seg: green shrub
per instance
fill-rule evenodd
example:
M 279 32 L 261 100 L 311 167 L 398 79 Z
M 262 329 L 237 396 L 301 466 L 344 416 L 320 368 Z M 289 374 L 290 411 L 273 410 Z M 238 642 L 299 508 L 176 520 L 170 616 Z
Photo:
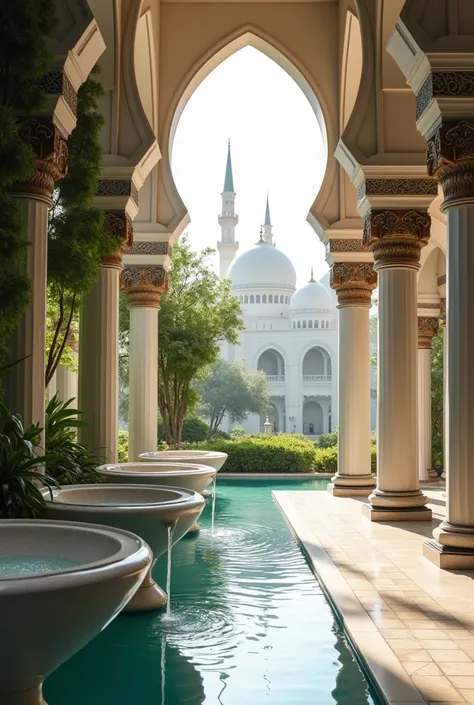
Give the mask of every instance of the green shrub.
M 184 419 L 182 434 L 182 441 L 188 443 L 200 442 L 206 440 L 209 434 L 209 425 L 207 421 L 197 416 L 189 416 Z
M 318 441 L 316 442 L 318 447 L 323 449 L 327 448 L 331 448 L 337 446 L 338 438 L 338 430 L 336 429 L 331 432 L 323 434 L 319 437 Z
M 373 474 L 376 474 L 377 466 L 377 464 L 376 445 L 372 444 L 374 445 L 371 445 L 371 470 Z
M 337 472 L 337 458 L 338 454 L 336 446 L 316 448 L 315 455 L 315 469 L 319 472 Z
M 128 431 L 124 429 L 120 429 L 118 433 L 118 462 L 123 463 L 128 462 L 128 446 L 129 436 Z
M 231 431 L 231 432 L 230 436 L 232 440 L 236 440 L 244 437 L 247 435 L 244 429 L 240 427 L 234 427 Z
M 228 453 L 228 458 L 224 467 L 224 471 L 229 472 L 312 472 L 315 468 L 315 448 L 311 441 L 284 434 L 278 435 L 268 435 L 261 434 L 234 440 L 217 439 L 191 446 L 197 449 L 207 449 Z

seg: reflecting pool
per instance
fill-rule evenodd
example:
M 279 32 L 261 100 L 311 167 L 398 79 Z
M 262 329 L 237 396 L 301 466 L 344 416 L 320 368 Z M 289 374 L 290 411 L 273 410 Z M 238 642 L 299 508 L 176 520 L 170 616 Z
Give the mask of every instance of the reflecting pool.
M 161 612 L 124 615 L 115 620 L 101 635 L 57 671 L 45 684 L 45 698 L 49 705 L 191 705 L 368 705 L 374 705 L 367 683 L 335 620 L 328 604 L 281 512 L 272 498 L 272 490 L 323 490 L 328 482 L 323 480 L 279 480 L 263 479 L 218 479 L 215 528 L 211 531 L 211 504 L 209 500 L 200 521 L 202 529 L 198 536 L 183 539 L 173 549 L 171 616 L 167 620 Z M 164 586 L 166 578 L 166 555 L 155 565 L 154 578 Z

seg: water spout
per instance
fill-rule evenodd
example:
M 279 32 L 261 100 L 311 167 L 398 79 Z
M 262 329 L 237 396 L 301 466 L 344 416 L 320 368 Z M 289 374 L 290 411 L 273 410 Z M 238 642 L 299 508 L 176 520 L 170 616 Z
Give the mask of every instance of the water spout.
M 216 491 L 217 474 L 214 477 L 212 484 L 212 496 L 211 503 L 212 501 L 211 518 L 211 535 L 214 536 L 215 514 Z
M 172 551 L 172 539 L 174 530 L 174 526 L 167 526 L 168 534 L 167 559 L 167 569 L 166 588 L 166 592 L 168 597 L 166 611 L 166 617 L 169 618 L 171 613 L 171 583 Z

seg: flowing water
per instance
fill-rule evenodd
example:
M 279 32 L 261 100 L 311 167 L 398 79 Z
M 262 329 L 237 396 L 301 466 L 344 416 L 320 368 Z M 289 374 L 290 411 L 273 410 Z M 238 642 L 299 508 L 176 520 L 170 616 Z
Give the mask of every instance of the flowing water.
M 367 683 L 335 620 L 332 612 L 281 512 L 272 499 L 272 490 L 322 490 L 328 484 L 322 480 L 262 480 L 219 479 L 215 509 L 215 529 L 212 535 L 212 509 L 209 501 L 200 521 L 202 529 L 199 535 L 182 539 L 173 549 L 172 602 L 171 620 L 164 619 L 163 611 L 124 615 L 114 620 L 106 630 L 48 679 L 45 686 L 45 699 L 51 705 L 178 705 L 374 705 Z M 155 566 L 154 577 L 161 586 L 166 585 L 166 559 L 164 555 Z
M 172 564 L 172 550 L 173 528 L 172 526 L 168 526 L 168 535 L 167 558 L 166 588 L 167 599 L 166 610 L 166 616 L 170 619 L 171 607 L 171 586 Z

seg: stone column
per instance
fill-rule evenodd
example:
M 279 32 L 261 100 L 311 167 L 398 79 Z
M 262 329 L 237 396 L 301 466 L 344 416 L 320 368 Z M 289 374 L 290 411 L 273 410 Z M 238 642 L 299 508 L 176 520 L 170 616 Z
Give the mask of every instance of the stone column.
M 26 254 L 26 271 L 31 283 L 30 303 L 9 345 L 10 353 L 6 363 L 20 361 L 1 376 L 4 389 L 4 402 L 11 411 L 20 414 L 26 427 L 32 424 L 44 425 L 45 393 L 45 349 L 48 217 L 55 180 L 63 177 L 67 170 L 67 141 L 50 117 L 36 118 L 32 117 L 20 123 L 18 130 L 19 137 L 34 150 L 37 156 L 35 175 L 30 182 L 16 185 L 11 192 L 19 202 L 24 231 L 28 246 Z
M 417 348 L 418 344 L 417 319 L 417 278 L 421 248 L 428 242 L 430 230 L 430 219 L 427 209 L 369 209 L 364 222 L 364 240 L 374 253 L 374 267 L 378 275 L 379 307 L 378 333 L 377 488 L 369 497 L 370 505 L 364 507 L 364 515 L 375 521 L 407 521 L 431 519 L 431 511 L 426 507 L 427 499 L 419 489 L 418 462 Z
M 141 453 L 157 451 L 158 391 L 158 313 L 161 294 L 166 290 L 166 272 L 160 264 L 150 266 L 131 266 L 124 269 L 121 275 L 121 283 L 128 296 L 130 315 L 129 380 L 129 461 L 138 460 Z
M 419 434 L 419 480 L 424 483 L 431 480 L 430 472 L 432 464 L 432 434 L 431 411 L 431 354 L 432 338 L 436 334 L 438 326 L 438 319 L 429 317 L 422 316 L 418 318 L 418 412 Z
M 84 300 L 80 316 L 79 349 L 79 378 L 78 405 L 83 414 L 83 419 L 86 425 L 78 431 L 80 442 L 99 455 L 106 462 L 117 462 L 118 428 L 118 327 L 120 276 L 123 250 L 131 244 L 133 233 L 131 220 L 125 211 L 110 211 L 105 214 L 104 226 L 113 234 L 122 240 L 122 249 L 107 258 L 101 267 L 98 280 Z
M 371 304 L 371 294 L 376 285 L 377 278 L 371 263 L 335 263 L 331 269 L 331 286 L 337 291 L 339 315 L 339 385 L 338 471 L 327 489 L 335 496 L 368 495 L 376 485 L 371 472 L 370 373 L 369 329 L 369 311 Z
M 447 337 L 448 333 L 447 329 L 446 300 L 444 297 L 441 301 L 441 313 L 439 322 L 443 329 L 443 469 L 441 475 L 442 479 L 446 480 L 447 436 L 447 413 L 448 407 L 447 384 Z
M 56 389 L 59 398 L 62 402 L 66 402 L 72 399 L 72 408 L 77 407 L 78 389 L 78 372 L 60 364 L 57 368 L 55 375 L 56 383 Z M 72 343 L 73 351 L 72 355 L 77 365 L 78 362 L 78 350 L 79 346 L 77 342 Z
M 445 466 L 447 473 L 447 491 L 446 518 L 434 532 L 434 540 L 424 545 L 424 555 L 438 566 L 445 568 L 474 568 L 474 437 L 473 430 L 474 408 L 474 377 L 472 366 L 474 355 L 474 301 L 472 295 L 472 273 L 474 269 L 474 250 L 472 239 L 474 228 L 474 120 L 444 121 L 436 128 L 428 142 L 428 170 L 441 183 L 444 194 L 442 209 L 446 213 L 447 232 L 447 315 L 449 322 L 447 329 L 447 395 L 445 451 Z

